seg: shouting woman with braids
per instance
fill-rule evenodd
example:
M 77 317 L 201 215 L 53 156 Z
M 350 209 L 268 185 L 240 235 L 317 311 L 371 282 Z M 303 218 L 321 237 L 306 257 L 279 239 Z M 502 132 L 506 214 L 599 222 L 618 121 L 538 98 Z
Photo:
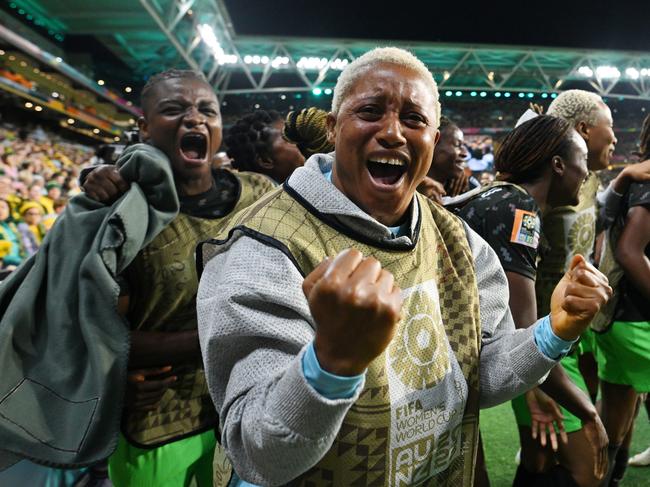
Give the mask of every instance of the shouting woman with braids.
M 506 136 L 494 162 L 502 180 L 454 202 L 457 213 L 490 244 L 497 254 L 506 273 L 510 290 L 510 308 L 517 328 L 526 328 L 537 319 L 535 290 L 536 264 L 539 252 L 542 216 L 552 208 L 577 203 L 580 188 L 587 175 L 587 145 L 569 123 L 556 117 L 539 116 L 522 124 Z M 606 469 L 606 436 L 595 409 L 588 396 L 567 377 L 574 368 L 555 367 L 541 388 L 579 418 L 577 425 L 568 426 L 566 436 L 562 426 L 559 431 L 566 442 L 558 445 L 552 421 L 539 410 L 538 401 L 544 400 L 544 394 L 534 389 L 513 401 L 522 447 L 521 462 L 514 485 L 568 485 L 595 486 Z M 551 429 L 551 445 L 546 445 L 546 425 Z M 539 432 L 543 439 L 541 447 L 535 439 Z M 563 353 L 568 353 L 570 347 L 568 343 Z M 580 419 L 585 427 L 581 431 Z M 558 410 L 556 417 L 563 417 Z
M 266 175 L 279 184 L 283 183 L 296 168 L 304 164 L 305 158 L 294 144 L 287 141 L 282 135 L 284 120 L 278 112 L 259 110 L 240 119 L 228 130 L 224 141 L 227 147 L 227 155 L 232 158 L 232 166 L 240 171 L 250 171 Z
M 211 160 L 221 144 L 222 132 L 219 104 L 212 88 L 200 74 L 184 70 L 170 70 L 151 77 L 142 92 L 143 117 L 139 121 L 140 133 L 144 142 L 161 150 L 171 167 L 180 207 L 178 215 L 140 252 L 121 277 L 123 284 L 121 302 L 126 320 L 131 330 L 127 395 L 122 422 L 122 431 L 117 449 L 109 459 L 109 474 L 115 487 L 145 486 L 183 487 L 193 481 L 201 487 L 212 486 L 212 465 L 217 417 L 207 390 L 199 346 L 195 302 L 198 282 L 194 259 L 196 243 L 214 235 L 224 219 L 252 203 L 274 187 L 269 180 L 257 174 L 237 173 L 211 168 Z M 89 173 L 84 186 L 87 195 L 102 202 L 113 201 L 130 186 L 115 166 L 102 166 Z

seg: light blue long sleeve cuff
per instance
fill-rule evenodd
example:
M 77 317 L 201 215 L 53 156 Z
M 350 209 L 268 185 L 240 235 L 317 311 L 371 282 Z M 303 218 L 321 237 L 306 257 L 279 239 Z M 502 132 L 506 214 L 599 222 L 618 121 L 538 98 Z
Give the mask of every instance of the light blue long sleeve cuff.
M 320 394 L 324 397 L 331 400 L 338 399 L 348 399 L 352 397 L 363 382 L 364 374 L 353 376 L 339 376 L 328 372 L 322 369 L 318 361 L 313 343 L 311 342 L 302 358 L 303 373 L 308 383 Z
M 550 316 L 548 315 L 539 320 L 537 325 L 534 329 L 534 339 L 538 348 L 544 355 L 553 360 L 557 360 L 564 357 L 571 349 L 572 345 L 578 340 L 569 341 L 563 340 L 554 333 L 551 325 Z

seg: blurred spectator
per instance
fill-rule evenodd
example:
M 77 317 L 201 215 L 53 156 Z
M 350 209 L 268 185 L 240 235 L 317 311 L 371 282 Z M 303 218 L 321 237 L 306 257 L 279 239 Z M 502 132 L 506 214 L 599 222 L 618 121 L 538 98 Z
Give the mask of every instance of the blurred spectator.
M 480 174 L 479 179 L 479 181 L 481 186 L 485 186 L 491 183 L 495 180 L 495 174 L 489 171 L 484 171 Z
M 43 208 L 40 203 L 33 201 L 25 201 L 20 208 L 20 214 L 23 221 L 17 225 L 23 237 L 23 241 L 27 254 L 31 256 L 39 247 L 47 231 L 42 221 L 44 214 Z
M 6 202 L 9 206 L 11 215 L 15 218 L 18 218 L 18 208 L 22 200 L 21 197 L 15 194 L 12 180 L 9 176 L 3 175 L 0 178 L 0 199 Z
M 1 269 L 12 269 L 21 263 L 25 255 L 19 231 L 12 219 L 10 205 L 6 200 L 0 198 L 0 249 Z

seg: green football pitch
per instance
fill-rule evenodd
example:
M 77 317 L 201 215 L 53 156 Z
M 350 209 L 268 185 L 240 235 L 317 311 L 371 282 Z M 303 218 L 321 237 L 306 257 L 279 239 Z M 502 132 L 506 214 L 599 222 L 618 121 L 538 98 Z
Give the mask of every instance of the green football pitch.
M 511 487 L 516 468 L 515 457 L 519 447 L 519 441 L 513 413 L 509 403 L 481 411 L 480 422 L 487 461 L 487 466 L 492 487 Z M 641 410 L 636 422 L 631 451 L 632 455 L 644 450 L 650 446 L 650 424 L 644 410 Z M 650 467 L 638 468 L 629 467 L 621 486 L 626 487 L 650 487 Z

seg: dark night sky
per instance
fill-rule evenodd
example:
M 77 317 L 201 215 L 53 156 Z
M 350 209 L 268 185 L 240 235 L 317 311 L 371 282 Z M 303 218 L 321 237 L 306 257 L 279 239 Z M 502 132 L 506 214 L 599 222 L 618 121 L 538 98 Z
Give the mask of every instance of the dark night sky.
M 237 33 L 241 35 L 328 37 L 366 39 L 385 39 L 456 43 L 468 43 L 570 47 L 602 49 L 650 51 L 650 0 L 539 1 L 521 0 L 517 3 L 488 0 L 480 2 L 449 1 L 445 2 L 404 0 L 383 1 L 353 0 L 225 0 Z

